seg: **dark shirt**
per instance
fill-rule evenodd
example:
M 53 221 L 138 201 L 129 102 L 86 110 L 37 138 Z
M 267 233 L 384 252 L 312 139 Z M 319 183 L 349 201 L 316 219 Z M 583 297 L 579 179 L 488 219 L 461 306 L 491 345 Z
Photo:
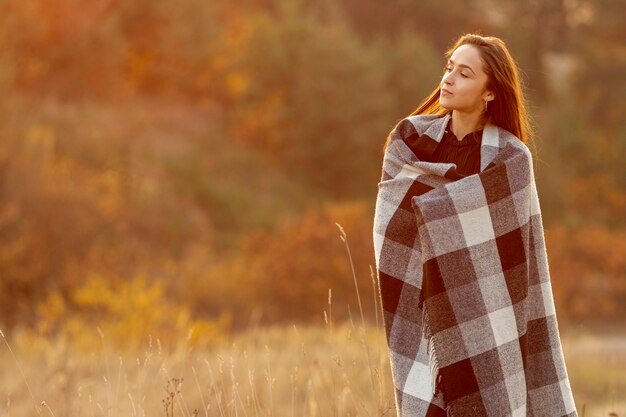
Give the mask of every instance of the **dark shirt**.
M 480 154 L 483 129 L 468 133 L 460 142 L 455 135 L 450 129 L 451 118 L 446 127 L 443 137 L 438 144 L 428 137 L 425 141 L 415 135 L 404 139 L 405 142 L 421 161 L 431 162 L 454 163 L 457 167 L 453 176 L 457 179 L 464 176 L 475 174 L 480 172 Z M 434 150 L 431 148 L 435 146 Z
M 480 172 L 480 152 L 483 129 L 468 133 L 460 142 L 453 132 L 449 129 L 450 125 L 449 121 L 441 141 L 437 146 L 432 156 L 432 162 L 454 163 L 457 167 L 456 171 L 462 175 L 472 175 Z

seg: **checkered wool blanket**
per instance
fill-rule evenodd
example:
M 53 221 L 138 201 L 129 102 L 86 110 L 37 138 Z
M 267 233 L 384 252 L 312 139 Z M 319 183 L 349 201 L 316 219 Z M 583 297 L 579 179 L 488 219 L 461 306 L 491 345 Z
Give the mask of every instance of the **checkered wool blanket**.
M 561 346 L 549 274 L 540 209 L 534 178 L 531 155 L 527 147 L 511 133 L 492 124 L 485 125 L 482 136 L 480 173 L 464 177 L 457 174 L 453 164 L 425 162 L 442 137 L 451 113 L 443 115 L 414 115 L 401 120 L 392 131 L 385 153 L 374 218 L 374 238 L 376 265 L 385 322 L 398 416 L 535 416 L 540 417 L 577 416 Z M 417 144 L 413 152 L 402 138 Z

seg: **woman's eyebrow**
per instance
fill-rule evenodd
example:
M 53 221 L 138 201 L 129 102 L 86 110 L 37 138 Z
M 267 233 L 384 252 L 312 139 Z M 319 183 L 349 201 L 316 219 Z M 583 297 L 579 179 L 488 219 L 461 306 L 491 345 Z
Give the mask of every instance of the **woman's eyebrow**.
M 458 64 L 459 67 L 463 67 L 467 68 L 475 74 L 475 73 L 471 67 L 467 65 L 463 64 Z M 450 63 L 454 64 L 454 60 L 453 62 L 450 58 L 449 63 Z

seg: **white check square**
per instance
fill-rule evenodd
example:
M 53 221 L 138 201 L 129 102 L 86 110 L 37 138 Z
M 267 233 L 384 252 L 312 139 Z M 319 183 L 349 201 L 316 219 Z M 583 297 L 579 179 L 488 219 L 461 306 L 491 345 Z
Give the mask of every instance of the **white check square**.
M 483 206 L 479 208 L 465 213 L 459 213 L 458 217 L 459 217 L 467 246 L 473 246 L 496 238 L 493 231 L 494 230 L 489 210 L 487 206 Z
M 489 317 L 497 346 L 500 346 L 519 337 L 517 329 L 517 325 L 512 306 L 509 306 L 489 313 Z
M 414 362 L 408 375 L 404 388 L 404 392 L 425 401 L 431 401 L 433 397 L 432 382 L 430 375 L 430 371 L 427 365 L 419 362 Z

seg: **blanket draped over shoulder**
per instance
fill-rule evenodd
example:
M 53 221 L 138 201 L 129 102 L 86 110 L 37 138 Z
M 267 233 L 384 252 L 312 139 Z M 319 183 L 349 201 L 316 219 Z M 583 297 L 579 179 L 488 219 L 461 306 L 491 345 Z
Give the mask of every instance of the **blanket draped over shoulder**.
M 539 416 L 544 417 L 577 416 L 561 346 L 550 278 L 539 203 L 534 177 L 531 155 L 525 144 L 508 131 L 488 122 L 483 129 L 480 156 L 480 173 L 467 176 L 458 175 L 455 164 L 426 162 L 442 138 L 451 113 L 443 115 L 412 115 L 398 122 L 390 135 L 384 158 L 381 181 L 378 187 L 373 233 L 377 274 L 384 314 L 398 416 Z M 412 150 L 403 139 L 416 143 Z

